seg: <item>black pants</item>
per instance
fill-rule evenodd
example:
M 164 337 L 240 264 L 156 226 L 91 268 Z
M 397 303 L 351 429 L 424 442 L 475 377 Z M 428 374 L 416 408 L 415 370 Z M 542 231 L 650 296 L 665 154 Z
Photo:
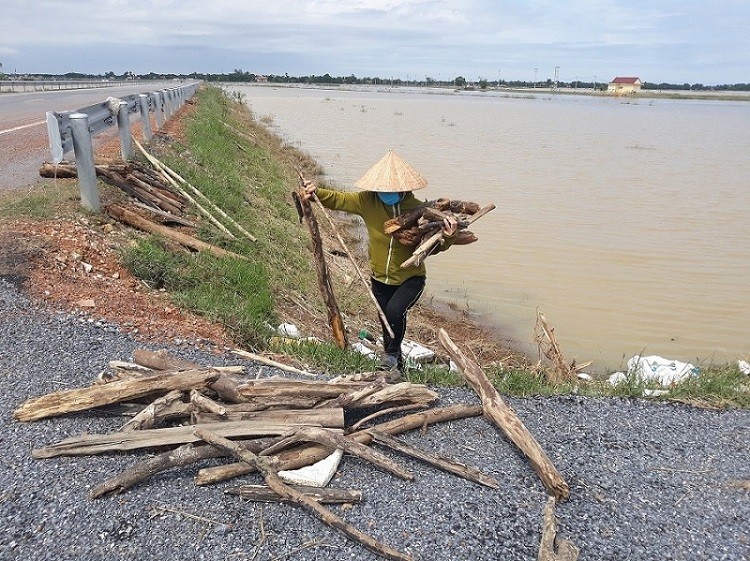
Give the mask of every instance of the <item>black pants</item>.
M 391 338 L 381 320 L 381 325 L 383 329 L 383 337 L 385 353 L 397 358 L 399 368 L 403 367 L 403 359 L 401 353 L 401 346 L 406 330 L 406 320 L 407 312 L 418 300 L 424 290 L 425 282 L 425 276 L 416 276 L 408 279 L 400 285 L 388 285 L 371 278 L 372 290 L 375 297 L 383 311 L 395 336 Z

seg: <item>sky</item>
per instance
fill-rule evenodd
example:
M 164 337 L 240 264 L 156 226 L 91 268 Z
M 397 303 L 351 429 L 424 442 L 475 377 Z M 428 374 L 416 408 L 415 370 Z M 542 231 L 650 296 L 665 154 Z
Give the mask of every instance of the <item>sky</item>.
M 223 73 L 239 69 L 257 74 L 322 75 L 447 80 L 462 76 L 468 80 L 552 80 L 557 66 L 559 81 L 609 81 L 616 76 L 636 76 L 647 82 L 721 84 L 750 83 L 750 0 L 266 0 L 3 0 L 0 9 L 0 61 L 6 74 L 79 72 L 101 74 L 106 72 Z

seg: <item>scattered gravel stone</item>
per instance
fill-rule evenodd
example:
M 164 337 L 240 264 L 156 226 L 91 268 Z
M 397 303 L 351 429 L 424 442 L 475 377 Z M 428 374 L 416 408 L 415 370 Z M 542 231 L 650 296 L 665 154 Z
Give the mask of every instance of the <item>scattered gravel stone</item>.
M 11 412 L 28 398 L 57 390 L 85 386 L 114 359 L 131 360 L 133 349 L 145 346 L 106 322 L 90 323 L 76 314 L 55 313 L 29 303 L 13 286 L 0 280 L 0 410 L 4 418 L 0 432 L 0 560 L 245 560 L 373 560 L 376 556 L 331 530 L 305 512 L 287 504 L 253 504 L 223 493 L 225 487 L 260 482 L 257 474 L 210 487 L 194 487 L 193 480 L 197 467 L 170 470 L 119 496 L 92 501 L 88 497 L 90 488 L 149 454 L 139 453 L 32 460 L 30 450 L 79 433 L 115 431 L 123 419 L 89 412 L 27 424 L 13 421 Z M 713 412 L 639 400 L 572 397 L 509 400 L 571 487 L 571 498 L 557 507 L 560 536 L 572 540 L 581 550 L 580 560 L 745 560 L 750 559 L 750 492 L 732 485 L 736 480 L 750 480 L 750 411 Z M 371 535 L 422 560 L 536 560 L 546 493 L 534 471 L 498 430 L 478 418 L 439 425 L 402 436 L 409 444 L 457 458 L 486 472 L 501 482 L 499 491 L 481 487 L 385 450 L 415 473 L 415 482 L 403 482 L 353 457 L 346 456 L 331 485 L 363 490 L 366 501 L 353 507 L 333 506 L 332 511 Z M 174 345 L 153 344 L 152 349 L 166 348 L 182 358 L 205 364 L 247 364 L 250 375 L 284 375 L 279 371 L 239 360 L 230 354 L 211 354 L 183 340 Z M 470 390 L 441 388 L 441 403 L 479 402 Z M 219 464 L 211 459 L 199 467 Z

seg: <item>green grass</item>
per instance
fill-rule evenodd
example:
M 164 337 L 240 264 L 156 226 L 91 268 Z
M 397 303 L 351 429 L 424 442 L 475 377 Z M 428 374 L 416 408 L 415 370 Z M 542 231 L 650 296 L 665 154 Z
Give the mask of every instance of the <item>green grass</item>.
M 268 324 L 275 321 L 273 306 L 266 273 L 262 265 L 232 258 L 220 258 L 205 252 L 194 255 L 173 252 L 166 248 L 158 238 L 150 237 L 143 239 L 136 245 L 125 250 L 123 254 L 124 264 L 137 276 L 143 279 L 154 288 L 167 290 L 177 304 L 225 325 L 238 343 L 249 348 L 264 348 L 269 333 Z
M 61 180 L 55 183 L 39 185 L 27 190 L 16 190 L 5 193 L 0 201 L 0 217 L 15 218 L 22 217 L 38 219 L 50 219 L 73 215 L 80 212 L 80 193 L 76 183 L 68 180 Z

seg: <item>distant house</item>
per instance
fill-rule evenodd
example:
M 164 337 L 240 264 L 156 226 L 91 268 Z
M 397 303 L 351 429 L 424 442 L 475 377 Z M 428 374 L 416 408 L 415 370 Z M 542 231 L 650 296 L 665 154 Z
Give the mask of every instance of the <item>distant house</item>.
M 265 83 L 268 82 L 268 77 L 264 75 L 256 75 L 255 77 L 255 81 L 257 82 L 261 82 Z
M 626 95 L 636 93 L 641 90 L 642 84 L 641 80 L 637 77 L 615 77 L 608 85 L 607 93 L 612 93 L 615 95 Z

